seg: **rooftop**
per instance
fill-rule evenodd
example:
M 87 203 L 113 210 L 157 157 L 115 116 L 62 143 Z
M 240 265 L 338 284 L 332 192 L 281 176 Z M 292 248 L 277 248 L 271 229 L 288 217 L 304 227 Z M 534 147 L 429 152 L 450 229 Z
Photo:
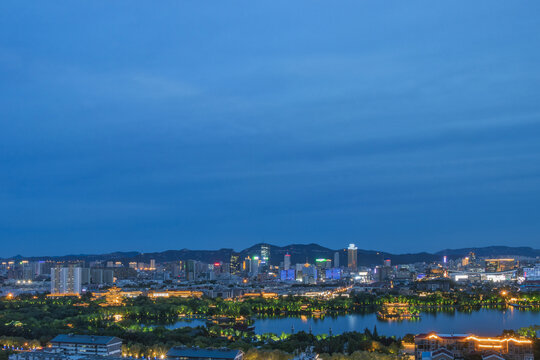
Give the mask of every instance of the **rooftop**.
M 83 335 L 66 334 L 60 334 L 51 340 L 51 343 L 69 343 L 90 344 L 105 345 L 113 343 L 121 342 L 122 340 L 120 338 L 108 336 Z

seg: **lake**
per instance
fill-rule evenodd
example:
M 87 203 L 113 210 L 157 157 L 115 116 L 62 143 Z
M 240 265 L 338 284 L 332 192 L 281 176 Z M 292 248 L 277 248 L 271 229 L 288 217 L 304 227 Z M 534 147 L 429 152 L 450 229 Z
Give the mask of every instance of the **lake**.
M 271 332 L 278 334 L 290 332 L 293 325 L 295 332 L 302 331 L 308 332 L 311 330 L 313 334 L 328 334 L 331 327 L 333 334 L 339 334 L 350 331 L 357 331 L 362 332 L 366 327 L 373 331 L 375 325 L 380 335 L 396 336 L 401 337 L 408 333 L 416 334 L 426 332 L 435 331 L 441 333 L 474 333 L 480 335 L 500 335 L 504 329 L 516 329 L 523 327 L 540 324 L 540 312 L 518 310 L 511 308 L 506 310 L 488 309 L 482 309 L 477 311 L 464 313 L 454 312 L 422 313 L 420 320 L 406 321 L 383 321 L 378 319 L 375 313 L 365 314 L 352 314 L 334 317 L 326 317 L 322 319 L 293 317 L 283 318 L 263 318 L 255 320 L 255 332 L 259 334 Z
M 373 331 L 375 325 L 380 335 L 396 336 L 401 337 L 408 333 L 416 334 L 426 332 L 435 331 L 441 333 L 474 333 L 478 335 L 491 336 L 500 335 L 504 329 L 516 329 L 533 325 L 540 325 L 540 312 L 521 310 L 510 308 L 505 310 L 495 309 L 482 309 L 471 312 L 450 312 L 422 313 L 420 320 L 408 321 L 384 321 L 377 319 L 376 313 L 362 314 L 352 314 L 333 317 L 327 316 L 323 318 L 297 317 L 290 317 L 256 318 L 254 324 L 256 334 L 269 333 L 281 334 L 282 332 L 290 333 L 293 326 L 295 332 L 301 331 L 310 332 L 314 334 L 328 334 L 331 327 L 333 335 L 351 331 L 363 332 L 366 327 Z M 170 329 L 188 326 L 192 327 L 205 325 L 205 320 L 195 319 L 190 321 L 182 320 L 166 327 Z

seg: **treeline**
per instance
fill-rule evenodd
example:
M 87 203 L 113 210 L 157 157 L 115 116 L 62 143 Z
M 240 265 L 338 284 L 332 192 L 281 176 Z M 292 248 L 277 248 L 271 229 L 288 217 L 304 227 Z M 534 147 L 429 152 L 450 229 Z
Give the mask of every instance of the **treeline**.
M 24 346 L 46 345 L 54 336 L 64 333 L 95 334 L 117 336 L 125 340 L 124 353 L 139 357 L 162 353 L 167 349 L 176 345 L 207 347 L 227 347 L 234 343 L 246 350 L 257 347 L 268 350 L 278 350 L 290 353 L 295 350 L 304 348 L 309 344 L 314 345 L 319 353 L 335 354 L 340 353 L 351 354 L 357 351 L 373 351 L 393 355 L 399 347 L 399 341 L 392 338 L 384 338 L 372 333 L 350 333 L 332 337 L 300 333 L 291 335 L 285 334 L 280 335 L 272 334 L 256 335 L 251 332 L 235 330 L 228 328 L 208 327 L 169 329 L 159 325 L 176 322 L 181 317 L 204 317 L 221 316 L 240 317 L 306 315 L 318 312 L 319 316 L 360 312 L 373 312 L 385 303 L 406 303 L 413 308 L 425 311 L 439 311 L 459 309 L 465 312 L 483 306 L 506 307 L 505 298 L 495 291 L 474 294 L 456 293 L 436 293 L 425 296 L 409 296 L 361 294 L 325 300 L 295 296 L 273 299 L 253 298 L 233 301 L 205 298 L 197 299 L 168 298 L 153 300 L 144 296 L 126 300 L 124 306 L 110 307 L 100 306 L 101 301 L 92 301 L 90 293 L 80 298 L 67 298 L 51 299 L 44 296 L 23 296 L 13 299 L 0 298 L 0 333 L 10 340 L 32 344 Z M 525 294 L 517 300 L 530 303 L 538 300 L 538 294 Z M 122 315 L 123 320 L 116 321 L 115 315 Z

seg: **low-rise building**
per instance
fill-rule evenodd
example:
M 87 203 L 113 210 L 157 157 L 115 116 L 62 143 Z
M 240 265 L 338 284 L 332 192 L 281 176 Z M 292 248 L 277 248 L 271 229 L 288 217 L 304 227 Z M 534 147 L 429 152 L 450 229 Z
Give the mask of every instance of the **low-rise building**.
M 462 358 L 469 355 L 476 354 L 481 356 L 495 353 L 508 360 L 533 360 L 534 358 L 532 347 L 532 343 L 531 339 L 511 337 L 481 337 L 470 334 L 442 334 L 430 333 L 415 336 L 415 357 L 417 360 L 422 359 L 434 359 L 434 352 L 440 349 L 445 349 L 451 353 L 456 358 Z M 441 354 L 442 357 L 448 357 L 445 355 Z
M 73 354 L 71 355 L 59 353 L 50 352 L 46 351 L 30 351 L 26 352 L 18 352 L 14 353 L 9 356 L 9 360 L 119 360 L 119 357 L 114 356 L 108 357 L 107 356 L 91 355 Z
M 121 354 L 122 340 L 116 337 L 106 336 L 81 335 L 65 334 L 60 334 L 50 341 L 52 348 L 51 347 L 52 352 L 71 355 L 72 354 L 94 355 L 103 356 L 120 356 Z

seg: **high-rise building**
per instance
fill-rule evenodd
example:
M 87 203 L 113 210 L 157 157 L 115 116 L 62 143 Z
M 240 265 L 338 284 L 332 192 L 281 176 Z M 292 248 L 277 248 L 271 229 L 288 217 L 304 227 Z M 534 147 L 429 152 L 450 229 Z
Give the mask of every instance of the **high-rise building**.
M 188 281 L 193 281 L 197 279 L 198 277 L 197 265 L 195 260 L 187 260 L 186 265 L 186 276 Z
M 241 264 L 239 259 L 239 255 L 236 253 L 232 252 L 230 258 L 230 273 L 234 275 L 239 274 L 241 271 Z
M 86 285 L 90 284 L 90 277 L 91 275 L 90 268 L 81 268 L 81 284 Z
M 114 274 L 113 270 L 104 270 L 103 273 L 103 282 L 106 284 L 113 284 L 114 282 Z
M 335 252 L 334 257 L 334 268 L 339 268 L 340 266 L 340 256 L 339 252 Z
M 249 271 L 251 276 L 255 276 L 258 275 L 259 269 L 260 260 L 258 256 L 253 256 L 253 257 L 250 264 L 250 271 Z
M 268 264 L 270 263 L 270 249 L 269 245 L 261 245 L 261 262 Z
M 150 270 L 155 270 L 156 268 L 156 266 L 155 259 L 151 259 L 150 262 Z
M 390 267 L 391 265 L 391 259 L 389 258 L 385 258 L 383 264 L 386 267 Z
M 51 294 L 81 294 L 82 273 L 80 267 L 68 266 L 70 267 L 56 267 L 51 269 Z
M 284 257 L 284 270 L 288 270 L 290 269 L 291 261 L 291 255 L 287 253 Z
M 354 244 L 350 243 L 348 249 L 348 268 L 352 271 L 356 271 L 357 269 L 357 248 Z

